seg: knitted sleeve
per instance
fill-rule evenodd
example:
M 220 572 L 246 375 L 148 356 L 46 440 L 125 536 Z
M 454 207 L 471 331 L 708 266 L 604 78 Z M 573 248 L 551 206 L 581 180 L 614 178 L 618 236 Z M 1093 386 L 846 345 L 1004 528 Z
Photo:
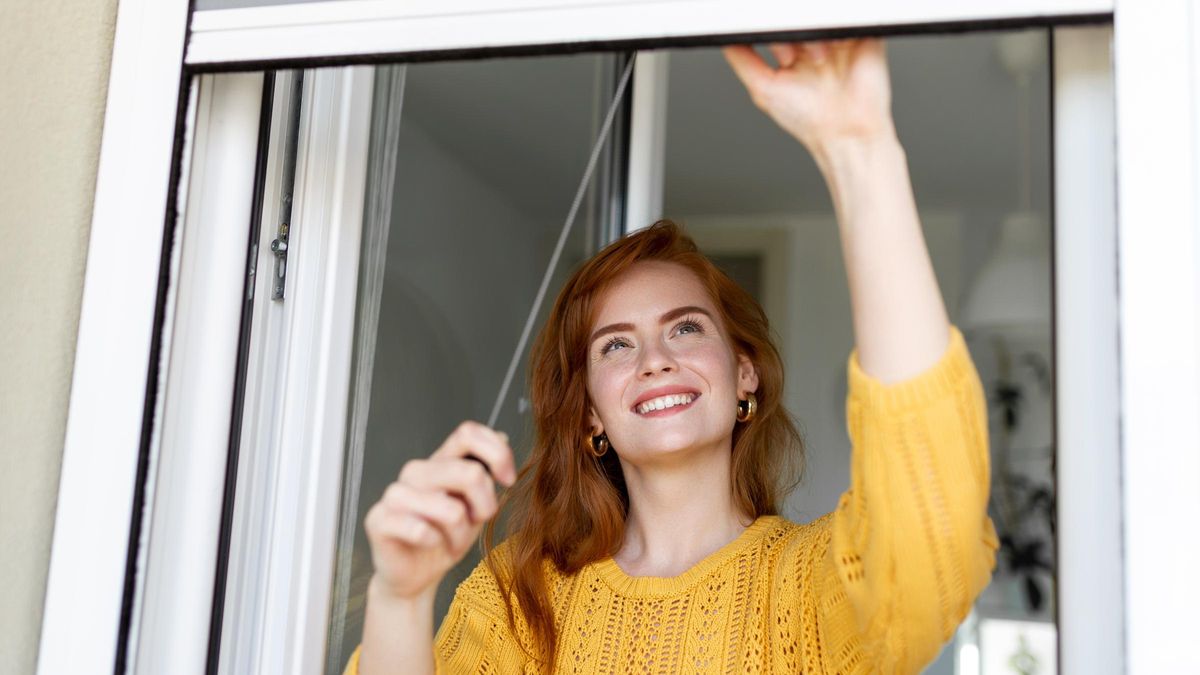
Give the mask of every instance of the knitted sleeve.
M 530 672 L 524 652 L 513 637 L 509 627 L 497 584 L 486 564 L 481 562 L 467 579 L 460 584 L 433 642 L 435 667 L 437 675 L 457 675 L 463 673 L 517 673 Z M 358 675 L 359 646 L 352 655 L 343 675 Z
M 512 633 L 507 618 L 507 614 L 497 582 L 486 563 L 480 562 L 471 575 L 461 583 L 434 641 L 436 670 L 439 675 L 456 675 L 460 673 L 523 673 L 529 664 L 525 652 Z
M 830 545 L 816 569 L 828 629 L 853 631 L 856 647 L 832 654 L 836 671 L 915 673 L 935 658 L 990 579 L 999 542 L 987 512 L 990 468 L 984 391 L 960 331 L 952 325 L 949 346 L 937 363 L 909 380 L 887 385 L 864 373 L 853 350 L 848 363 L 849 385 L 847 420 L 852 446 L 850 485 L 832 516 Z

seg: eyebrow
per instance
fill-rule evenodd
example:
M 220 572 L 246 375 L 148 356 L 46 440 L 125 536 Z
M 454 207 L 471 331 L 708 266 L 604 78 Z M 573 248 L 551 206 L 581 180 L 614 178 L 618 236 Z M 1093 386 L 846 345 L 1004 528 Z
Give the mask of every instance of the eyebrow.
M 686 314 L 693 313 L 697 313 L 705 315 L 711 321 L 715 321 L 710 312 L 701 307 L 688 305 L 676 308 L 665 313 L 659 318 L 659 323 L 663 324 Z M 616 323 L 605 326 L 598 329 L 592 334 L 589 340 L 589 344 L 594 343 L 598 338 L 611 333 L 634 330 L 634 324 L 627 323 Z

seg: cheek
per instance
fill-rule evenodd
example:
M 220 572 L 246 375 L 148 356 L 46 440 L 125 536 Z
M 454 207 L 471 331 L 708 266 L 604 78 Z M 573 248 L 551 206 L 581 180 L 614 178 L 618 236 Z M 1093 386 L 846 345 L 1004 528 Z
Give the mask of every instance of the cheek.
M 603 413 L 611 408 L 620 406 L 621 388 L 621 379 L 616 368 L 608 367 L 598 367 L 589 369 L 587 390 L 590 398 L 597 411 Z
M 737 377 L 737 366 L 736 361 L 729 351 L 723 345 L 711 344 L 697 345 L 692 349 L 687 350 L 680 355 L 692 364 L 693 368 L 702 372 L 711 380 L 713 385 L 723 382 L 735 382 Z

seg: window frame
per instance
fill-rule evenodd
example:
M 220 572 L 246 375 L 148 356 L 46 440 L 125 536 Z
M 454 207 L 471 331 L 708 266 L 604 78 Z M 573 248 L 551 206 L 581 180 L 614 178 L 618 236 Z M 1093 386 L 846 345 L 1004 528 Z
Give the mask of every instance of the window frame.
M 1116 143 L 1112 157 L 1115 219 L 1110 236 L 1089 228 L 1081 202 L 1055 194 L 1057 227 L 1075 219 L 1074 241 L 1056 231 L 1058 273 L 1070 270 L 1075 245 L 1091 251 L 1095 268 L 1076 267 L 1074 279 L 1116 277 L 1113 285 L 1086 295 L 1091 311 L 1069 312 L 1079 287 L 1058 283 L 1056 313 L 1059 390 L 1059 445 L 1086 461 L 1091 451 L 1067 433 L 1097 415 L 1106 423 L 1093 430 L 1105 443 L 1099 468 L 1060 483 L 1060 500 L 1061 532 L 1103 503 L 1116 505 L 1120 522 L 1082 543 L 1059 542 L 1062 565 L 1071 564 L 1070 549 L 1120 558 L 1088 579 L 1119 592 L 1097 593 L 1095 585 L 1076 590 L 1092 597 L 1076 608 L 1062 583 L 1060 659 L 1073 670 L 1089 649 L 1118 657 L 1089 672 L 1152 672 L 1196 666 L 1199 655 L 1188 653 L 1187 611 L 1200 601 L 1200 582 L 1187 572 L 1200 566 L 1200 547 L 1167 531 L 1173 523 L 1200 521 L 1200 494 L 1188 481 L 1200 473 L 1200 314 L 1200 207 L 1200 131 L 1195 101 L 1200 98 L 1200 13 L 1185 0 L 1149 3 L 1126 0 L 921 1 L 900 6 L 873 0 L 817 7 L 762 0 L 736 8 L 713 0 L 512 0 L 503 6 L 469 0 L 414 5 L 393 0 L 361 0 L 189 13 L 187 0 L 122 0 L 118 14 L 42 629 L 38 673 L 95 673 L 146 669 L 123 656 L 117 641 L 128 637 L 146 554 L 155 547 L 147 489 L 156 468 L 151 442 L 175 380 L 164 359 L 176 347 L 167 326 L 172 296 L 198 290 L 172 285 L 171 263 L 181 235 L 175 215 L 185 203 L 191 141 L 199 134 L 189 92 L 198 74 L 290 65 L 325 65 L 583 49 L 713 43 L 723 36 L 753 36 L 782 29 L 797 35 L 939 31 L 951 28 L 1111 21 Z M 183 390 L 185 396 L 234 396 L 211 384 Z M 1103 336 L 1080 360 L 1068 358 L 1084 336 Z M 636 172 L 631 156 L 630 179 L 655 176 L 653 152 Z M 1070 161 L 1055 166 L 1060 190 L 1068 185 Z M 1056 148 L 1066 153 L 1067 128 L 1057 126 Z M 1061 397 L 1091 391 L 1087 407 Z M 1068 65 L 1069 53 L 1056 47 L 1056 68 Z M 202 669 L 204 664 L 187 663 L 175 670 Z M 1157 563 L 1166 555 L 1176 562 L 1165 568 Z
M 412 3 L 389 0 L 337 0 L 333 1 L 196 12 L 186 57 L 187 65 L 206 68 L 224 64 L 245 65 L 318 58 L 332 62 L 355 58 L 376 59 L 402 53 L 423 52 L 440 58 L 480 49 L 525 51 L 547 45 L 570 45 L 574 48 L 608 48 L 619 42 L 633 49 L 674 39 L 688 43 L 707 36 L 750 36 L 784 30 L 801 34 L 843 29 L 870 32 L 911 32 L 931 25 L 1027 23 L 1038 20 L 1090 20 L 1112 14 L 1114 0 L 975 0 L 970 3 L 952 0 L 913 0 L 899 4 L 867 0 L 843 3 L 799 3 L 786 0 L 743 0 L 735 4 L 721 0 L 511 0 L 489 3 L 484 0 L 421 0 Z

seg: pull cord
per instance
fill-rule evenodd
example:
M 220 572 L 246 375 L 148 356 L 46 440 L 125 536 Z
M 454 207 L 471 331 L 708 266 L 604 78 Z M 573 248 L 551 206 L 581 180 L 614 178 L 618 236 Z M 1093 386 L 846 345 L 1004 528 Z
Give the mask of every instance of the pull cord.
M 591 152 L 585 171 L 577 189 L 573 202 L 567 215 L 554 250 L 545 271 L 516 348 L 513 353 L 501 387 L 488 419 L 487 426 L 494 428 L 504 401 L 507 396 L 518 364 L 527 344 L 537 315 L 544 300 L 551 278 L 559 260 L 597 163 L 599 156 L 608 136 L 616 111 L 622 100 L 633 71 L 633 67 L 636 59 L 636 54 L 626 65 Z

